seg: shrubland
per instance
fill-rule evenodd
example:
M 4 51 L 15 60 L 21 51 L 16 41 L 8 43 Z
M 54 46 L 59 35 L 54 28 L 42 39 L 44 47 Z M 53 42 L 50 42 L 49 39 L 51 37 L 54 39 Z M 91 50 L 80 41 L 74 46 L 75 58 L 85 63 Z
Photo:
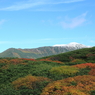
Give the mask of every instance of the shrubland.
M 53 56 L 46 57 L 38 59 L 17 58 L 0 58 L 0 95 L 95 95 L 95 47 L 92 48 L 82 49 L 69 52 Z

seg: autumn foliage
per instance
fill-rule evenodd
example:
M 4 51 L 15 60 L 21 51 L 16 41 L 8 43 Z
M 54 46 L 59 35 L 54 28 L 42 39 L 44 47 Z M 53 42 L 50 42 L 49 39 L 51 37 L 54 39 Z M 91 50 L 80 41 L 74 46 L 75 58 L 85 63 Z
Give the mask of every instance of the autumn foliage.
M 22 58 L 1 58 L 0 61 L 0 63 L 12 64 L 10 63 L 15 64 L 19 64 L 24 62 L 25 60 L 30 61 L 37 61 L 34 59 Z
M 12 85 L 16 88 L 14 89 L 18 89 L 23 86 L 24 86 L 30 89 L 34 89 L 37 85 L 36 84 L 38 81 L 39 83 L 44 81 L 48 81 L 49 83 L 50 79 L 42 77 L 38 77 L 30 75 L 27 76 L 19 78 L 16 80 L 12 82 Z
M 92 69 L 89 73 L 89 75 L 94 75 L 95 77 L 95 69 Z
M 81 64 L 73 65 L 73 67 L 82 68 L 90 67 L 91 68 L 95 68 L 95 63 L 83 63 L 85 64 Z
M 41 58 L 37 59 L 21 58 L 0 58 L 0 95 L 95 95 L 95 47 L 90 49 L 85 49 L 73 51 L 61 54 L 48 57 Z
M 54 61 L 49 58 L 45 58 L 47 59 L 40 59 L 40 61 L 45 61 L 54 62 L 62 64 L 65 64 L 62 62 L 57 60 L 55 61 Z
M 61 66 L 59 67 L 53 67 L 50 71 L 50 73 L 57 75 L 64 75 L 62 76 L 67 75 L 68 76 L 69 75 L 73 75 L 78 72 L 78 68 L 77 67 L 65 66 Z
M 85 75 L 83 76 L 78 76 L 70 78 L 67 78 L 62 80 L 56 81 L 47 85 L 43 90 L 44 91 L 40 94 L 42 95 L 90 95 L 90 93 L 88 93 L 92 90 L 95 90 L 95 76 Z
M 73 62 L 80 62 L 84 63 L 86 62 L 82 59 L 74 59 L 70 61 Z

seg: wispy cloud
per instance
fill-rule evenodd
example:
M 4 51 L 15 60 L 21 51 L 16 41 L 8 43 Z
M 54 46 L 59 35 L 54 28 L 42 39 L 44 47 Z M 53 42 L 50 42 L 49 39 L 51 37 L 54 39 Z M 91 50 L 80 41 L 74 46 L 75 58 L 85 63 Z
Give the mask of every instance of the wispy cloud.
M 0 25 L 1 25 L 7 20 L 2 19 L 1 21 L 0 19 Z
M 0 10 L 12 11 L 16 11 L 26 9 L 37 7 L 42 5 L 46 5 L 51 4 L 51 5 L 56 4 L 71 3 L 83 1 L 85 0 L 55 0 L 57 1 L 53 0 L 25 0 L 27 1 L 19 2 L 18 2 L 13 5 L 8 6 L 10 7 L 1 8 Z M 36 10 L 37 10 L 37 9 L 36 8 Z
M 69 19 L 71 18 L 66 18 L 65 21 L 60 22 L 61 26 L 64 28 L 74 28 L 83 24 L 86 20 L 86 17 L 87 13 L 88 12 L 84 13 L 81 15 L 74 18 Z
M 83 1 L 85 0 L 58 0 L 54 1 L 56 0 L 51 0 L 52 4 L 58 4 L 67 3 L 71 3 Z
M 0 44 L 10 44 L 12 42 L 8 41 L 0 41 Z
M 14 5 L 4 8 L 1 8 L 0 10 L 1 10 L 14 11 L 26 9 L 34 7 L 42 4 L 42 2 L 32 2 L 29 1 L 25 2 L 19 2 Z
M 95 43 L 95 40 L 90 40 L 90 43 Z

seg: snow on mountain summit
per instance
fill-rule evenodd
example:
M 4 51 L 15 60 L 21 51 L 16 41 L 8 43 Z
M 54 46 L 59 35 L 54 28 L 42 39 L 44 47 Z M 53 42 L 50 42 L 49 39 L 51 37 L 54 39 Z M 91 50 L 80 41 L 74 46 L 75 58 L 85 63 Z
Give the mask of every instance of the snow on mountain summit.
M 53 46 L 56 47 L 70 47 L 73 48 L 71 47 L 78 48 L 88 48 L 90 47 L 76 42 L 72 42 L 68 44 L 57 44 Z
M 77 47 L 87 47 L 84 45 L 79 43 L 73 42 L 70 43 L 65 46 Z

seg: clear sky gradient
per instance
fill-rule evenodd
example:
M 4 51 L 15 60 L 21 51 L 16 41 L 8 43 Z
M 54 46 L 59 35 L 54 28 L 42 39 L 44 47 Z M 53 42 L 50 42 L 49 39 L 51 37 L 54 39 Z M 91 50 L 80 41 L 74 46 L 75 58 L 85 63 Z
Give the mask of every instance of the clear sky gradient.
M 7 49 L 10 48 L 35 48 L 45 46 L 52 46 L 56 44 L 67 44 L 71 42 L 75 42 L 83 44 L 89 46 L 95 46 L 95 0 L 0 0 L 0 52 L 2 52 Z

